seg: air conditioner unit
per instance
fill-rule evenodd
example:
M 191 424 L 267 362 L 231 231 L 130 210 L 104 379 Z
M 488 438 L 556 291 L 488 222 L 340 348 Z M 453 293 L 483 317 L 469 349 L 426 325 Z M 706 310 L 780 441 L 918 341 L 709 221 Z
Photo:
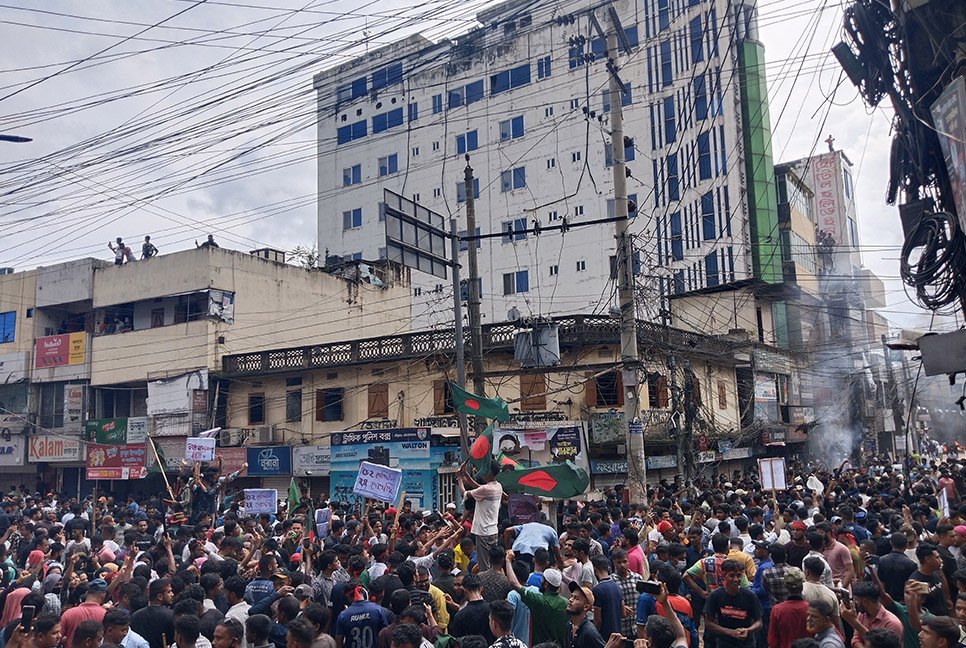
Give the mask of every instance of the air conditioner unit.
M 223 429 L 219 431 L 217 443 L 219 447 L 236 447 L 241 446 L 244 440 L 244 436 L 241 430 L 237 429 Z
M 255 427 L 254 436 L 258 444 L 272 444 L 276 442 L 275 435 L 275 425 L 268 425 L 266 426 L 261 426 Z

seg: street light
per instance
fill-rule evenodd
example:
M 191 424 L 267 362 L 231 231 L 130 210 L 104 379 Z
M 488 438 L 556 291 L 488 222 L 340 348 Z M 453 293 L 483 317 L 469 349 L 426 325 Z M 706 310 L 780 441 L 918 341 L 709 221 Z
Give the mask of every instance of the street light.
M 32 138 L 25 137 L 21 136 L 4 134 L 0 134 L 0 141 L 3 141 L 15 143 L 25 143 L 33 141 Z

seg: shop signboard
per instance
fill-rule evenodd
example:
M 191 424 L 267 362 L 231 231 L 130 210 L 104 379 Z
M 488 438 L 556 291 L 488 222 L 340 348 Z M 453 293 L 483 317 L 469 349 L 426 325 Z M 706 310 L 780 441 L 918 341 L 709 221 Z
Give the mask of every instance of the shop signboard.
M 291 457 L 291 448 L 287 446 L 274 446 L 270 447 L 253 447 L 247 448 L 248 476 L 278 476 L 291 475 L 292 466 Z
M 293 474 L 296 476 L 327 476 L 330 474 L 331 458 L 331 450 L 330 446 L 316 445 L 318 446 L 303 446 L 293 447 Z
M 80 332 L 41 337 L 36 339 L 35 350 L 35 368 L 45 368 L 59 366 L 84 364 L 86 345 L 86 333 Z
M 65 462 L 75 462 L 81 460 L 81 443 L 79 439 L 73 439 L 55 435 L 39 435 L 28 437 L 28 459 L 29 463 L 48 462 L 56 463 Z
M 11 436 L 8 441 L 0 439 L 0 467 L 7 467 L 24 466 L 24 461 L 25 451 L 24 446 L 26 437 L 22 435 Z
M 406 500 L 412 502 L 415 509 L 434 507 L 437 483 L 431 460 L 431 436 L 429 428 L 394 428 L 375 430 L 360 430 L 334 433 L 331 437 L 330 486 L 333 500 L 354 503 L 362 499 L 352 492 L 362 462 L 366 461 L 402 471 L 400 490 L 406 492 Z
M 146 465 L 147 456 L 144 444 L 121 444 L 109 445 L 93 443 L 88 443 L 86 451 L 86 478 L 90 480 L 105 479 L 127 480 L 144 478 L 147 474 Z

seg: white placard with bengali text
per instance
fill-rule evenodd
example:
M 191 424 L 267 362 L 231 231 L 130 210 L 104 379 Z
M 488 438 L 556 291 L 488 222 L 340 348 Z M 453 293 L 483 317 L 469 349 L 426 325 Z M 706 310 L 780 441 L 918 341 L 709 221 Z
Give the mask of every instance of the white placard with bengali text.
M 189 462 L 209 462 L 214 461 L 214 457 L 216 438 L 186 438 L 185 460 Z
M 402 471 L 377 464 L 362 461 L 360 467 L 353 490 L 354 494 L 388 503 L 394 503 L 397 499 L 402 477 Z
M 277 490 L 273 489 L 244 489 L 245 505 L 245 513 L 248 515 L 253 515 L 265 513 L 270 514 L 276 514 L 278 501 Z

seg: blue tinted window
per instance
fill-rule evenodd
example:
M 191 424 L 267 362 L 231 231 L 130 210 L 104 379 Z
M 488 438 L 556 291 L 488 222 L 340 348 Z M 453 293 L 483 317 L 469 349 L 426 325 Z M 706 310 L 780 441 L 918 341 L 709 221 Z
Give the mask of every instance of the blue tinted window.
M 673 96 L 665 98 L 663 102 L 664 120 L 665 143 L 672 143 L 676 141 L 676 126 L 674 100 Z
M 701 196 L 701 213 L 703 228 L 703 237 L 705 241 L 714 240 L 716 236 L 715 231 L 714 208 L 713 192 L 709 191 Z
M 348 143 L 352 138 L 351 129 L 352 131 L 352 126 L 345 126 L 337 129 L 337 144 L 341 144 Z
M 659 29 L 662 31 L 669 27 L 669 0 L 658 0 L 658 11 Z
M 694 94 L 695 116 L 698 121 L 704 120 L 707 116 L 708 109 L 706 84 L 705 79 L 705 75 L 702 73 L 693 80 Z
M 526 187 L 526 176 L 525 167 L 518 167 L 513 169 L 513 188 L 516 189 Z
M 469 242 L 461 239 L 460 244 L 460 251 L 467 251 L 469 246 Z M 466 230 L 460 230 L 458 234 L 459 237 L 465 237 L 468 235 Z M 478 249 L 481 248 L 481 239 L 477 238 L 476 241 L 476 246 Z M 475 231 L 477 237 L 481 235 L 481 230 L 478 226 Z M 478 187 L 474 187 L 476 191 Z
M 436 114 L 442 111 L 443 107 L 442 98 L 442 94 L 433 95 L 432 100 L 433 113 Z
M 706 286 L 715 286 L 719 284 L 718 267 L 718 259 L 716 251 L 713 251 L 705 257 L 705 264 Z
M 551 58 L 549 55 L 538 59 L 538 79 L 546 78 L 551 76 Z
M 522 137 L 524 133 L 524 123 L 523 116 L 518 116 L 511 119 L 511 134 L 512 138 Z
M 463 103 L 463 96 L 464 88 L 460 88 L 458 89 L 449 91 L 448 96 L 448 109 L 453 109 L 462 105 Z
M 675 212 L 670 215 L 671 256 L 675 260 L 683 260 L 683 240 L 681 216 L 680 212 Z
M 469 84 L 465 88 L 465 103 L 470 104 L 483 98 L 484 92 L 484 88 L 483 79 Z
M 15 341 L 16 316 L 16 311 L 9 311 L 11 312 L 0 313 L 0 343 L 7 343 Z
M 528 292 L 529 286 L 528 270 L 521 270 L 516 272 L 516 292 L 521 293 Z
M 393 128 L 391 127 L 399 126 L 403 124 L 403 112 L 402 108 L 398 108 L 391 111 L 387 114 L 388 118 L 388 127 Z
M 392 65 L 388 68 L 388 84 L 393 84 L 401 82 L 403 77 L 403 67 L 401 62 L 396 64 Z
M 385 131 L 388 127 L 387 122 L 387 113 L 382 113 L 372 116 L 372 130 L 373 134 Z
M 667 156 L 667 182 L 668 200 L 675 201 L 679 200 L 678 162 L 676 153 L 672 153 Z
M 418 120 L 418 104 L 415 102 L 408 104 L 408 118 L 410 122 Z
M 516 88 L 530 83 L 530 64 L 524 64 L 526 65 L 519 66 L 510 70 L 510 88 Z
M 496 94 L 508 90 L 510 87 L 510 75 L 509 71 L 504 71 L 491 76 L 491 94 Z
M 704 60 L 702 43 L 703 41 L 703 34 L 701 20 L 700 15 L 689 22 L 689 31 L 691 51 L 691 62 L 696 63 Z
M 709 134 L 707 131 L 699 134 L 697 139 L 698 149 L 698 157 L 699 177 L 702 181 L 711 178 L 712 173 L 711 164 L 711 155 Z
M 366 77 L 362 77 L 353 81 L 351 85 L 352 89 L 352 97 L 353 99 L 357 97 L 365 95 L 367 91 L 367 81 Z
M 671 53 L 671 45 L 670 41 L 663 41 L 660 45 L 661 80 L 663 86 L 669 86 L 673 81 L 673 77 Z

